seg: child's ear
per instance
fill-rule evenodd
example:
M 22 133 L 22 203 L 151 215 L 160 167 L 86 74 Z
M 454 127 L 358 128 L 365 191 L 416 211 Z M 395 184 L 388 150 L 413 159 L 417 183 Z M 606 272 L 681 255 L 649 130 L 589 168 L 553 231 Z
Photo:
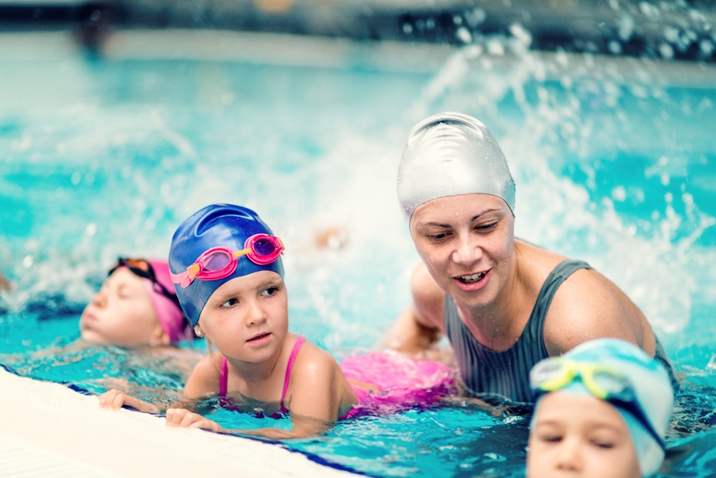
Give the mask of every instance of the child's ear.
M 200 324 L 196 323 L 198 324 L 194 326 L 194 332 L 196 336 L 200 338 L 203 337 L 204 337 L 204 333 L 200 325 Z
M 150 346 L 170 345 L 172 343 L 170 338 L 163 329 L 160 324 L 157 323 L 157 327 L 154 329 L 149 341 Z

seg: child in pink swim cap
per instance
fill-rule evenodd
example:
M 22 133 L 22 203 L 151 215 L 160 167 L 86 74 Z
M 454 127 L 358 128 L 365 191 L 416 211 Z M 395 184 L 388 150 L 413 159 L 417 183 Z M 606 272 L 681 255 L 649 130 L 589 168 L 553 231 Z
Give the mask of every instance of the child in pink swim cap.
M 194 333 L 181 308 L 172 283 L 167 262 L 159 259 L 136 259 L 120 258 L 117 263 L 109 272 L 108 277 L 83 312 L 79 325 L 82 339 L 90 343 L 113 345 L 130 348 L 145 346 L 161 346 L 174 345 L 182 341 L 193 340 Z
M 303 437 L 319 434 L 331 427 L 336 420 L 362 415 L 391 413 L 415 406 L 428 406 L 455 391 L 452 369 L 440 363 L 414 360 L 396 352 L 363 354 L 349 358 L 340 365 L 325 351 L 288 330 L 288 296 L 281 257 L 284 244 L 251 209 L 228 204 L 216 204 L 202 209 L 186 220 L 174 234 L 169 256 L 172 279 L 183 309 L 191 321 L 197 335 L 206 337 L 214 350 L 197 364 L 185 384 L 182 402 L 165 411 L 168 426 L 225 431 L 218 423 L 188 409 L 199 400 L 217 396 L 223 406 L 238 410 L 261 410 L 264 415 L 289 415 L 293 424 L 293 430 L 268 429 L 232 431 L 277 439 Z M 143 412 L 159 413 L 160 408 L 116 390 L 111 390 L 98 398 L 102 407 L 116 409 L 126 405 Z

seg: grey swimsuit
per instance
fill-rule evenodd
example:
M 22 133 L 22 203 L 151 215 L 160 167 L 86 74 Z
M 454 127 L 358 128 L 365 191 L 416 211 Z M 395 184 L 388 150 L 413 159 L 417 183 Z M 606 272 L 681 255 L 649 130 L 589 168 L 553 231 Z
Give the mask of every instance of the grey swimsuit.
M 544 341 L 543 332 L 545 319 L 553 298 L 560 285 L 576 270 L 592 268 L 586 262 L 575 260 L 565 260 L 556 266 L 546 279 L 539 293 L 534 307 L 521 336 L 511 348 L 502 352 L 492 351 L 480 344 L 473 336 L 459 317 L 456 304 L 447 294 L 444 314 L 446 331 L 454 351 L 459 366 L 461 379 L 467 392 L 486 398 L 492 397 L 517 403 L 531 403 L 532 397 L 529 385 L 529 370 L 539 361 L 549 357 Z M 662 362 L 672 378 L 672 384 L 676 384 L 671 366 L 657 338 L 656 358 Z

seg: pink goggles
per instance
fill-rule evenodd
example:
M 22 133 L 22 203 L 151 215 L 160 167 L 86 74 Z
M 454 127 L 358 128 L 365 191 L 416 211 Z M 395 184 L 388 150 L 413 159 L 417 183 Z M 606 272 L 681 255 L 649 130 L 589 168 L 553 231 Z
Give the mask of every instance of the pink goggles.
M 277 260 L 285 248 L 281 240 L 277 237 L 261 233 L 249 237 L 245 242 L 244 249 L 234 252 L 230 248 L 221 246 L 211 248 L 200 255 L 193 264 L 187 267 L 186 271 L 176 274 L 170 272 L 171 279 L 174 284 L 180 284 L 182 288 L 186 288 L 196 279 L 207 281 L 220 279 L 230 276 L 236 270 L 239 258 L 244 255 L 253 263 L 259 265 L 269 264 Z

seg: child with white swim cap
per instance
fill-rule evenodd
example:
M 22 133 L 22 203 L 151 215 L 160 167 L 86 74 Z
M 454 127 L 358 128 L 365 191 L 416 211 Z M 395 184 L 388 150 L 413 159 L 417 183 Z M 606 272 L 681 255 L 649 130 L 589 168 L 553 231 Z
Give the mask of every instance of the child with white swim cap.
M 89 343 L 111 345 L 129 348 L 144 346 L 160 346 L 175 345 L 180 342 L 193 340 L 195 336 L 191 327 L 181 308 L 170 277 L 168 262 L 157 259 L 138 259 L 120 258 L 115 266 L 111 268 L 103 285 L 83 311 L 79 324 L 81 338 Z
M 293 430 L 266 428 L 239 432 L 274 438 L 288 438 L 315 435 L 329 428 L 337 420 L 368 413 L 392 412 L 404 407 L 429 405 L 454 391 L 452 370 L 440 363 L 414 360 L 394 352 L 357 355 L 348 359 L 340 366 L 328 353 L 297 335 L 288 332 L 288 299 L 281 256 L 285 247 L 255 212 L 245 207 L 228 204 L 214 204 L 199 210 L 180 225 L 173 237 L 169 258 L 171 277 L 183 308 L 198 335 L 206 337 L 215 350 L 197 364 L 184 387 L 182 404 L 166 411 L 167 424 L 171 426 L 201 428 L 213 431 L 225 431 L 218 423 L 189 410 L 192 402 L 218 395 L 222 406 L 249 411 L 261 410 L 263 415 L 274 416 L 289 415 L 293 424 Z M 115 409 L 125 405 L 144 412 L 160 412 L 158 407 L 113 390 L 100 397 L 100 406 Z
M 674 397 L 668 373 L 659 361 L 650 358 L 635 345 L 620 340 L 604 338 L 583 343 L 561 357 L 546 359 L 535 365 L 530 374 L 530 383 L 536 399 L 535 411 L 531 423 L 527 462 L 527 477 L 542 478 L 558 476 L 628 478 L 651 476 L 658 471 L 664 459 L 664 440 L 671 415 Z

